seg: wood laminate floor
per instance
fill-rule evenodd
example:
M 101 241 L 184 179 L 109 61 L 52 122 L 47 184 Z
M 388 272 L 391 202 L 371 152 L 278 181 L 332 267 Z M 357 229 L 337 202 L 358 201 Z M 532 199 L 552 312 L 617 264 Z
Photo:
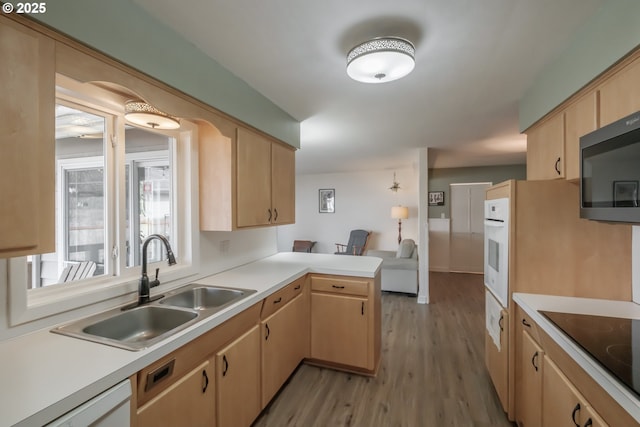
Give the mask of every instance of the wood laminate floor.
M 382 362 L 377 378 L 368 378 L 305 365 L 301 365 L 288 382 L 256 421 L 254 427 L 282 427 L 286 426 L 315 427 L 336 427 L 343 426 L 366 427 L 442 427 L 446 426 L 483 427 L 513 427 L 502 410 L 484 365 L 484 298 L 482 276 L 472 274 L 430 273 L 431 305 L 417 305 L 415 299 L 403 295 L 383 294 L 382 305 Z

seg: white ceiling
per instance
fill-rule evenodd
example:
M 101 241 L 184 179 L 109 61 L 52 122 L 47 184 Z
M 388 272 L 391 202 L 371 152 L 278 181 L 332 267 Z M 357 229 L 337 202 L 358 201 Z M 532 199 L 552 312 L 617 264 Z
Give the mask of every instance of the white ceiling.
M 278 0 L 265 1 L 244 0 L 133 0 L 139 5 L 301 122 L 301 149 L 296 156 L 298 173 L 315 173 L 398 168 L 416 164 L 418 147 L 430 147 L 429 158 L 432 167 L 449 167 L 524 163 L 525 139 L 518 131 L 518 102 L 543 68 L 557 57 L 571 42 L 576 31 L 605 0 Z M 411 40 L 416 47 L 416 68 L 409 76 L 394 82 L 372 85 L 353 81 L 346 75 L 346 53 L 358 43 L 378 36 L 399 36 Z

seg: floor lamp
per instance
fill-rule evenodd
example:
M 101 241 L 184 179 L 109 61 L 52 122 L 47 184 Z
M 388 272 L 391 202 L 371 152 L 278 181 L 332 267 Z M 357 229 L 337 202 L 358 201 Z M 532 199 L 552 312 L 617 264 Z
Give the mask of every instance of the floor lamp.
M 398 219 L 398 243 L 399 245 L 402 239 L 401 236 L 401 220 L 403 219 L 407 219 L 408 217 L 408 207 L 398 206 L 393 206 L 391 210 L 391 217 L 394 219 Z

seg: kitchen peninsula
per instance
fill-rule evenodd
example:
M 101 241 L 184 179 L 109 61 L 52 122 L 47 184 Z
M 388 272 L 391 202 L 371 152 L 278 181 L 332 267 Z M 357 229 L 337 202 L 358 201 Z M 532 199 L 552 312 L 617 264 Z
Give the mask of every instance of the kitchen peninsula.
M 140 371 L 218 327 L 225 322 L 244 312 L 263 304 L 269 296 L 283 289 L 294 281 L 303 280 L 302 296 L 312 307 L 305 313 L 311 316 L 308 330 L 311 341 L 304 359 L 312 359 L 314 363 L 375 376 L 380 356 L 380 267 L 382 261 L 378 258 L 299 253 L 279 253 L 272 256 L 198 280 L 199 284 L 249 289 L 257 292 L 151 347 L 135 352 L 51 333 L 49 328 L 0 343 L 0 375 L 3 385 L 3 397 L 0 401 L 1 424 L 22 426 L 46 424 L 128 378 L 133 377 Z M 346 302 L 358 301 L 358 315 L 366 318 L 365 356 L 362 367 L 351 366 L 340 360 L 332 361 L 324 358 L 336 354 L 327 350 L 322 334 L 322 328 L 314 331 L 313 316 L 322 311 L 314 310 L 316 297 L 321 301 L 327 298 L 336 298 Z M 327 278 L 341 284 L 332 292 L 327 289 Z M 366 290 L 361 289 L 361 283 L 368 286 Z M 135 402 L 136 389 L 131 392 Z M 317 307 L 321 310 L 324 305 L 320 302 Z M 336 333 L 337 340 L 343 335 Z

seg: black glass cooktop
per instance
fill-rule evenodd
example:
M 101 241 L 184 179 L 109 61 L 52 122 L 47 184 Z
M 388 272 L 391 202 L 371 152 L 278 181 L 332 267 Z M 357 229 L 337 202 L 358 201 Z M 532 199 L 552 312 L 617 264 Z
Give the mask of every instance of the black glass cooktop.
M 579 314 L 575 314 L 539 311 L 581 347 L 632 391 L 640 397 L 640 320 Z

